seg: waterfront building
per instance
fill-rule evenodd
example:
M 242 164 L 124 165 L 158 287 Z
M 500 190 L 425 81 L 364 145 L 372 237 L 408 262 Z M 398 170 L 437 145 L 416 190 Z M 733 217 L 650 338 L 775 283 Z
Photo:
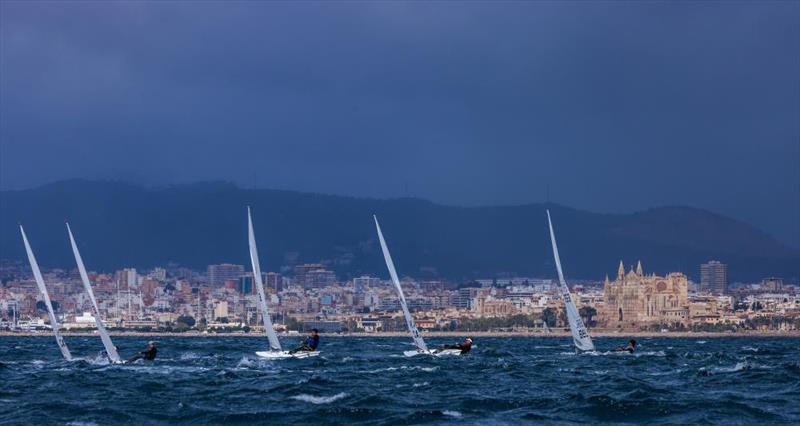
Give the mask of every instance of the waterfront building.
M 687 324 L 689 315 L 688 290 L 688 279 L 683 273 L 671 273 L 663 277 L 654 274 L 645 275 L 640 261 L 634 271 L 633 267 L 626 275 L 622 261 L 620 262 L 617 278 L 612 282 L 606 277 L 604 285 L 604 303 L 600 314 L 600 323 L 604 326 L 610 328 L 630 328 L 637 329 L 654 324 L 672 325 L 678 323 Z

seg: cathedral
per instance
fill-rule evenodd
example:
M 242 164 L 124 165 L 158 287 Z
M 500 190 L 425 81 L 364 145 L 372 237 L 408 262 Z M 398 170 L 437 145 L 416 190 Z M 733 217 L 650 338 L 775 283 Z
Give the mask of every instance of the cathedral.
M 617 277 L 612 283 L 606 275 L 604 287 L 604 305 L 600 313 L 600 325 L 606 328 L 631 329 L 638 329 L 656 324 L 673 324 L 680 323 L 687 324 L 689 307 L 688 296 L 688 281 L 686 276 L 681 273 L 671 273 L 664 277 L 644 274 L 641 262 L 637 264 L 636 271 L 632 268 L 627 274 L 621 261 Z

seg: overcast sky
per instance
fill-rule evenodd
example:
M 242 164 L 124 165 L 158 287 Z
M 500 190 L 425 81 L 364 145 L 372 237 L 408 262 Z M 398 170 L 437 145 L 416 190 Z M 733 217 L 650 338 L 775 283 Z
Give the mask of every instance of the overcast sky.
M 551 201 L 600 212 L 628 212 L 662 205 L 687 205 L 713 210 L 753 224 L 800 248 L 800 3 L 791 1 L 725 2 L 329 2 L 25 2 L 1 1 L 0 10 L 0 189 L 27 188 L 70 177 L 117 179 L 153 185 L 227 179 L 243 185 L 375 197 L 417 196 L 448 204 L 472 205 L 544 202 L 549 184 Z

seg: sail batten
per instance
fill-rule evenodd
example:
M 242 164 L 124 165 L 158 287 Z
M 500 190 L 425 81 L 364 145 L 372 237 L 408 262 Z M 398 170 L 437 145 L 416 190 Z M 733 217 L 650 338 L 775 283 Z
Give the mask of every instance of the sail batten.
M 83 262 L 69 224 L 66 224 L 73 252 L 79 271 L 84 288 L 88 294 L 92 304 L 93 314 L 95 322 L 107 355 L 113 363 L 120 363 L 121 360 L 102 321 L 98 305 L 95 297 Z
M 575 346 L 578 350 L 585 351 L 594 351 L 595 347 L 581 318 L 572 298 L 568 287 L 565 281 L 562 269 L 556 240 L 550 214 L 548 209 L 547 214 L 550 234 L 554 257 L 557 269 L 562 297 L 564 301 L 571 332 Z
M 52 329 L 58 346 L 64 358 L 68 361 L 72 360 L 71 354 L 59 331 L 59 325 L 53 310 L 52 304 L 39 267 L 22 225 L 20 225 L 20 229 L 27 255 L 37 286 L 42 294 L 43 300 L 46 306 Z
M 397 291 L 403 313 L 408 329 L 417 348 L 421 351 L 428 352 L 428 349 L 416 326 L 408 308 L 392 259 L 376 216 L 373 215 L 382 250 L 386 264 L 390 274 L 391 279 Z
M 258 256 L 250 209 L 248 206 L 248 233 L 249 249 L 254 278 L 254 282 L 256 286 L 259 297 L 259 304 L 261 311 L 266 334 L 268 338 L 271 350 L 278 351 L 282 350 L 278 337 L 273 327 L 266 300 L 266 296 L 263 284 Z

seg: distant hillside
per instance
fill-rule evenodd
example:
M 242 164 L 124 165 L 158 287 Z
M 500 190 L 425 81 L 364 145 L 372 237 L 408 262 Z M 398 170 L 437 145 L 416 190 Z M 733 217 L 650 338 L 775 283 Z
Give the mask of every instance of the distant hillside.
M 288 263 L 327 260 L 340 275 L 350 276 L 364 273 L 386 275 L 371 216 L 377 213 L 401 275 L 465 278 L 490 277 L 505 273 L 535 276 L 555 276 L 547 231 L 545 208 L 551 208 L 567 277 L 599 279 L 615 272 L 620 259 L 630 264 L 641 258 L 647 272 L 683 271 L 696 278 L 700 263 L 714 258 L 729 263 L 731 280 L 750 280 L 769 275 L 799 277 L 800 254 L 751 226 L 707 211 L 682 207 L 659 208 L 628 215 L 597 214 L 556 205 L 533 204 L 517 206 L 463 208 L 440 205 L 417 199 L 379 200 L 272 190 L 248 190 L 224 183 L 206 183 L 151 189 L 123 183 L 71 180 L 29 190 L 0 192 L 0 258 L 24 260 L 24 251 L 16 225 L 23 222 L 42 267 L 74 267 L 63 223 L 70 220 L 89 269 L 110 270 L 127 266 L 146 268 L 172 261 L 194 268 L 204 268 L 208 263 L 231 262 L 247 264 L 246 205 L 252 205 L 263 268 L 273 271 Z

